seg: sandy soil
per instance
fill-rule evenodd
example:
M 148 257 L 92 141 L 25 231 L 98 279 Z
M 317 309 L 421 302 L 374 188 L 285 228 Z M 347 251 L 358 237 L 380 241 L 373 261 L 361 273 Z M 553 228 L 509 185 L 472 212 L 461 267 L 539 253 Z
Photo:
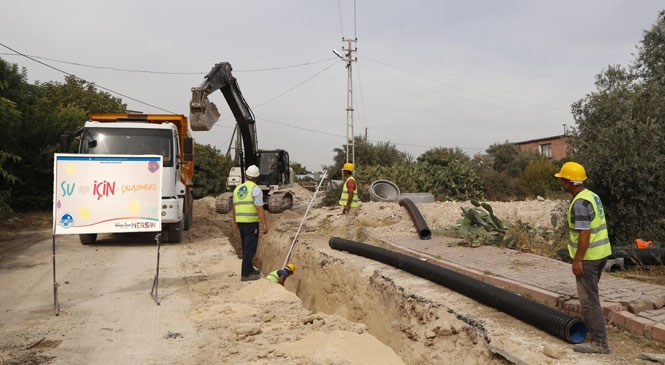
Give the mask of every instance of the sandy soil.
M 181 244 L 163 244 L 158 250 L 153 234 L 124 237 L 102 236 L 96 245 L 82 246 L 76 236 L 56 236 L 55 275 L 52 254 L 51 217 L 47 215 L 22 216 L 2 224 L 0 235 L 0 364 L 335 364 L 567 364 L 571 363 L 600 364 L 649 363 L 638 359 L 640 352 L 655 352 L 648 341 L 612 331 L 613 355 L 581 355 L 572 352 L 571 345 L 463 296 L 399 270 L 327 247 L 330 237 L 344 235 L 343 219 L 338 208 L 312 208 L 304 221 L 303 216 L 313 194 L 302 188 L 296 188 L 298 210 L 268 216 L 270 232 L 262 237 L 255 264 L 265 274 L 281 266 L 293 244 L 290 260 L 297 265 L 296 273 L 282 287 L 265 280 L 241 283 L 237 232 L 232 231 L 230 217 L 215 213 L 213 197 L 196 201 L 194 225 Z M 364 203 L 358 221 L 361 240 L 372 243 L 374 238 L 416 234 L 409 216 L 395 203 Z M 534 226 L 549 227 L 550 213 L 558 201 L 491 203 L 497 215 L 503 219 L 527 221 Z M 431 230 L 456 223 L 464 203 L 449 202 L 418 205 Z M 58 283 L 59 316 L 54 313 L 54 281 Z M 159 306 L 150 294 L 156 291 Z

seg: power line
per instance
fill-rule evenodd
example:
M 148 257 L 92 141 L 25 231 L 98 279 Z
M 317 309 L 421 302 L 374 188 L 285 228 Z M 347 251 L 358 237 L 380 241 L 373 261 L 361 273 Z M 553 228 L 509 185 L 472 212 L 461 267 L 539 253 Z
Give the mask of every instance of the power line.
M 97 69 L 101 69 L 124 72 L 158 74 L 169 75 L 182 75 L 205 74 L 205 72 L 172 72 L 128 69 L 106 66 L 97 66 L 68 61 L 59 60 L 45 57 L 28 55 L 24 54 L 1 43 L 0 44 L 15 53 L 0 53 L 4 55 L 16 55 L 27 58 L 33 61 L 55 70 L 69 76 L 75 77 L 87 83 L 92 84 L 99 88 L 114 94 L 142 104 L 148 106 L 170 113 L 177 114 L 163 108 L 147 103 L 132 97 L 104 87 L 98 84 L 92 83 L 77 76 L 38 60 L 40 59 L 82 67 Z M 256 108 L 260 107 L 286 94 L 311 80 L 333 66 L 338 60 L 334 57 L 330 57 L 322 60 L 293 65 L 275 67 L 258 69 L 238 70 L 233 70 L 236 72 L 259 72 L 272 71 L 292 68 L 312 65 L 331 60 L 336 60 L 331 64 L 316 74 L 282 93 L 254 107 Z
M 82 67 L 96 69 L 100 69 L 123 72 L 136 73 L 158 74 L 167 75 L 199 75 L 206 74 L 206 72 L 176 72 L 162 71 L 144 70 L 120 68 L 108 66 L 99 66 L 79 63 L 71 61 L 67 61 L 32 55 L 27 55 L 33 59 L 39 59 Z M 306 66 L 316 64 L 334 59 L 334 57 L 330 57 L 325 59 L 299 64 L 260 69 L 234 70 L 234 72 L 257 72 L 272 71 Z M 0 55 L 16 56 L 16 55 L 25 57 L 26 55 L 18 53 L 6 53 L 2 52 Z
M 177 114 L 177 113 L 168 110 L 140 100 L 113 90 L 109 89 L 98 84 L 92 83 L 84 79 L 60 69 L 50 65 L 30 56 L 24 54 L 0 42 L 0 46 L 4 47 L 26 58 L 43 65 L 47 67 L 69 76 L 73 77 L 82 81 L 88 84 L 94 85 L 94 86 L 111 93 L 115 94 L 144 105 L 149 106 L 154 108 L 168 113 Z
M 279 125 L 295 129 L 302 130 L 314 133 L 336 137 L 343 138 L 345 139 L 347 137 L 344 135 L 326 132 L 298 126 L 261 117 L 257 117 L 256 120 L 262 120 L 270 123 Z M 374 143 L 387 143 L 392 144 L 396 146 L 401 146 L 414 147 L 427 148 L 431 149 L 436 148 L 441 146 L 413 144 L 402 143 L 387 141 L 381 141 L 369 139 L 368 138 L 367 142 Z M 469 150 L 479 150 L 484 148 L 476 147 L 459 147 L 460 149 Z
M 358 39 L 357 34 L 357 11 L 356 0 L 354 0 L 354 9 L 353 13 L 354 19 L 354 39 Z
M 268 100 L 261 103 L 253 107 L 253 109 L 257 109 L 262 106 L 284 95 L 301 86 L 310 81 L 321 74 L 329 69 L 337 63 L 339 61 L 335 58 L 335 62 L 332 63 L 326 67 L 322 70 L 305 80 L 296 85 L 289 89 Z
M 369 61 L 384 65 L 393 68 L 415 75 L 419 77 L 445 86 L 462 90 L 479 95 L 486 96 L 511 102 L 537 107 L 545 107 L 553 109 L 560 109 L 558 108 L 546 105 L 539 105 L 518 101 L 517 100 L 486 93 L 475 91 L 466 87 L 448 84 L 449 83 L 444 83 L 438 80 L 432 79 L 432 77 L 445 79 L 450 81 L 468 84 L 468 81 L 456 79 L 424 72 L 411 70 L 406 68 L 381 61 L 369 58 Z M 516 95 L 527 96 L 532 96 L 524 93 L 523 92 L 483 85 L 485 87 L 503 92 L 505 92 Z
M 342 38 L 344 35 L 344 31 L 343 22 L 342 11 L 341 0 L 337 0 L 337 4 L 338 16 L 339 23 L 341 35 Z
M 171 111 L 105 87 L 96 83 L 91 82 L 40 60 L 45 60 L 77 66 L 98 69 L 106 69 L 111 71 L 173 75 L 182 75 L 203 74 L 203 72 L 172 72 L 126 69 L 114 67 L 89 65 L 75 62 L 53 59 L 45 57 L 28 55 L 14 49 L 0 42 L 1 46 L 13 52 L 14 53 L 0 53 L 4 55 L 17 55 L 52 69 L 65 75 L 73 77 L 98 88 L 127 99 L 168 113 L 177 114 Z M 339 61 L 334 57 L 330 57 L 322 60 L 293 65 L 259 69 L 233 70 L 239 72 L 256 72 L 271 71 L 306 66 L 332 60 L 336 60 L 312 76 L 274 97 L 253 107 L 256 109 L 283 96 L 317 77 L 335 65 Z M 268 122 L 277 124 L 314 133 L 344 138 L 345 136 L 287 124 L 264 118 L 257 118 Z M 436 146 L 397 143 L 392 143 L 397 146 L 403 146 L 429 148 L 436 148 Z M 368 142 L 375 143 L 385 143 L 384 141 L 368 140 Z M 465 149 L 475 149 L 473 148 L 462 148 Z
M 454 94 L 445 92 L 437 89 L 432 88 L 417 84 L 409 80 L 405 80 L 398 77 L 393 74 L 387 73 L 363 64 L 363 66 L 371 70 L 395 79 L 407 84 L 430 91 L 435 93 L 444 95 L 451 98 L 457 99 L 475 104 L 477 104 L 492 108 L 500 109 L 515 112 L 541 116 L 544 114 L 542 113 L 516 109 L 479 101 Z

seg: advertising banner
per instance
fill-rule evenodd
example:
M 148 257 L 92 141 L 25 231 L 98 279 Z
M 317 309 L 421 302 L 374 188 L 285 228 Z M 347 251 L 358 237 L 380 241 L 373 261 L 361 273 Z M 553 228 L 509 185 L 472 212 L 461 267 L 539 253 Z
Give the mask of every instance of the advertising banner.
M 53 220 L 54 234 L 127 233 L 161 231 L 161 205 L 162 155 L 98 155 L 76 154 L 54 154 L 54 215 Z

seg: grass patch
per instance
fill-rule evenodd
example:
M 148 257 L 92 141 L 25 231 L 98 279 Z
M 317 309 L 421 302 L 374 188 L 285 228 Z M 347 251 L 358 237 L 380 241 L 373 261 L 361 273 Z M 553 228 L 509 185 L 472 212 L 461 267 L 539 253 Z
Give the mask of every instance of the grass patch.
M 650 284 L 659 285 L 665 285 L 665 266 L 655 265 L 651 265 L 647 266 L 632 266 L 620 271 L 611 272 L 610 275 L 621 278 L 636 280 Z

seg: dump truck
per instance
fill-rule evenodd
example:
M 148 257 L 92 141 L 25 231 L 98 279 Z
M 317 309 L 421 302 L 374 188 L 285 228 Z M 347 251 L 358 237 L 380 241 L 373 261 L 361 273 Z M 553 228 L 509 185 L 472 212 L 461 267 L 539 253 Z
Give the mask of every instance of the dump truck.
M 226 184 L 227 191 L 216 197 L 216 212 L 223 214 L 230 212 L 233 205 L 233 189 L 245 181 L 245 169 L 252 165 L 256 165 L 261 172 L 256 183 L 263 192 L 266 208 L 271 213 L 279 213 L 293 207 L 294 193 L 291 189 L 293 185 L 294 173 L 290 165 L 288 152 L 282 149 L 260 150 L 258 144 L 255 118 L 241 92 L 236 79 L 231 73 L 232 67 L 228 62 L 216 63 L 200 86 L 192 88 L 192 98 L 190 102 L 190 118 L 192 130 L 209 130 L 218 121 L 220 114 L 215 104 L 209 101 L 208 96 L 218 90 L 222 93 L 236 120 L 236 125 L 234 132 L 236 137 L 235 166 L 231 168 Z
M 85 154 L 141 155 L 145 154 L 162 155 L 163 166 L 161 212 L 163 242 L 179 243 L 182 239 L 183 231 L 189 230 L 193 222 L 193 180 L 194 168 L 193 139 L 189 131 L 187 116 L 176 114 L 136 114 L 108 113 L 106 114 L 91 114 L 83 126 L 73 134 L 79 141 L 78 153 Z M 80 242 L 85 245 L 94 244 L 98 234 L 79 234 Z M 61 139 L 61 147 L 67 152 L 72 135 L 63 135 Z

